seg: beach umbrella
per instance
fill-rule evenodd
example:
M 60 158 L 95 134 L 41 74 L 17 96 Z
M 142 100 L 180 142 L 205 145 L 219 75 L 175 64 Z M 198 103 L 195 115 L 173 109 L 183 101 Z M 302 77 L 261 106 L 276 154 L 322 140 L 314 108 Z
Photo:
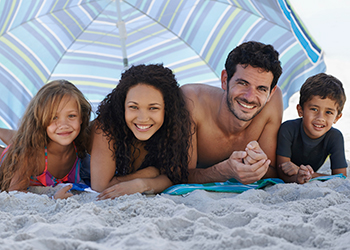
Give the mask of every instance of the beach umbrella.
M 200 83 L 220 86 L 220 76 L 227 54 L 235 47 L 245 41 L 254 40 L 273 45 L 279 53 L 283 68 L 283 73 L 278 84 L 283 89 L 285 109 L 288 99 L 310 75 L 325 71 L 322 51 L 312 38 L 287 0 L 117 0 L 33 0 L 29 1 L 1 0 L 0 8 L 0 127 L 15 129 L 28 103 L 38 89 L 49 81 L 57 79 L 66 79 L 74 83 L 85 95 L 96 109 L 97 105 L 116 85 L 122 72 L 131 65 L 155 63 L 162 63 L 173 70 L 180 84 L 193 83 Z

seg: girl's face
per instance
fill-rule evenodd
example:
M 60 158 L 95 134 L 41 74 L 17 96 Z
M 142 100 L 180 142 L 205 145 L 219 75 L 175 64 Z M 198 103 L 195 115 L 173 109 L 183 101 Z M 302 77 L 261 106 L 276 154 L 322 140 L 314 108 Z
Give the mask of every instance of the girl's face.
M 79 134 L 80 132 L 82 120 L 80 115 L 77 100 L 70 96 L 64 96 L 59 104 L 59 106 L 53 120 L 52 120 L 50 124 L 47 128 L 47 133 L 52 142 L 56 143 L 63 146 L 67 146 L 71 144 Z
M 125 119 L 126 123 L 129 128 L 133 133 L 137 139 L 141 141 L 145 141 L 149 139 L 162 125 L 164 121 L 165 110 L 165 106 L 162 93 L 157 89 L 152 86 L 145 84 L 139 84 L 131 88 L 130 88 L 127 94 L 125 102 Z

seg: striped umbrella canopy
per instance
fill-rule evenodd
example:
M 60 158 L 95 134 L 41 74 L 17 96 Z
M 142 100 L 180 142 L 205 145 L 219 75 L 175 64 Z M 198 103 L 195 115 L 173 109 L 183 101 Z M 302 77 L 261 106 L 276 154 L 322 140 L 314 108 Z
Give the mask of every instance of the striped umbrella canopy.
M 325 71 L 323 52 L 307 31 L 287 0 L 116 0 L 34 0 L 28 1 L 12 0 L 0 1 L 0 127 L 15 129 L 29 101 L 44 84 L 54 79 L 66 79 L 74 83 L 90 101 L 95 109 L 100 101 L 116 86 L 121 74 L 128 66 L 143 63 L 162 63 L 173 70 L 180 84 L 193 83 L 200 83 L 220 86 L 220 76 L 227 55 L 235 47 L 245 41 L 253 40 L 273 45 L 279 53 L 283 68 L 283 73 L 278 84 L 283 91 L 285 109 L 288 104 L 288 98 L 298 89 L 308 76 Z

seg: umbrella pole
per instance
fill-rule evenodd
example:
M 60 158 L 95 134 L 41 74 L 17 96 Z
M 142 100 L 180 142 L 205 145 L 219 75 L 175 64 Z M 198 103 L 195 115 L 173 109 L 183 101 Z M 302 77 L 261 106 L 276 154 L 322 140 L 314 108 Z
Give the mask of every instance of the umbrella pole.
M 122 52 L 124 68 L 125 70 L 128 69 L 128 60 L 126 50 L 126 44 L 127 34 L 126 30 L 125 23 L 122 19 L 121 15 L 120 0 L 116 0 L 117 8 L 117 13 L 118 19 L 117 26 L 119 30 L 121 43 Z

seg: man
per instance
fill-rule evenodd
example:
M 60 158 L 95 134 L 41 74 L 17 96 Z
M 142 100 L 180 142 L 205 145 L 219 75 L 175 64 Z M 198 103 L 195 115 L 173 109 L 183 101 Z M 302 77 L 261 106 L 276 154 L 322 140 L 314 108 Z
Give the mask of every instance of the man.
M 189 182 L 196 183 L 221 182 L 233 178 L 245 184 L 255 182 L 263 177 L 268 178 L 277 176 L 275 168 L 276 157 L 277 134 L 282 119 L 283 107 L 281 90 L 276 85 L 282 71 L 278 57 L 278 53 L 272 46 L 256 42 L 247 42 L 237 47 L 230 52 L 221 75 L 221 85 L 222 89 L 202 84 L 189 84 L 182 87 L 188 108 L 191 114 L 194 123 L 192 141 L 192 147 L 190 151 Z

